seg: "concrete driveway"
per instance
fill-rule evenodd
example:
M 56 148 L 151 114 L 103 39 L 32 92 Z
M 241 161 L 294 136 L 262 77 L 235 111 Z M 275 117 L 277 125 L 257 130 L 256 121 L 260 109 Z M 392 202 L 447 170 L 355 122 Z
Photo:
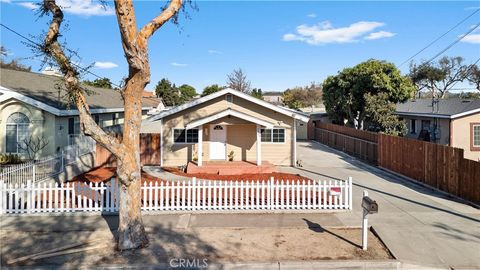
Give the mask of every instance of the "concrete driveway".
M 453 200 L 433 191 L 366 164 L 342 153 L 315 142 L 299 142 L 297 146 L 298 158 L 303 164 L 303 168 L 294 168 L 282 167 L 281 171 L 301 174 L 314 179 L 346 179 L 352 175 L 354 184 L 353 195 L 354 199 L 353 212 L 334 214 L 345 226 L 360 226 L 362 212 L 360 204 L 363 190 L 368 190 L 370 196 L 379 203 L 379 213 L 370 216 L 369 221 L 397 259 L 418 264 L 459 269 L 480 269 L 480 210 Z

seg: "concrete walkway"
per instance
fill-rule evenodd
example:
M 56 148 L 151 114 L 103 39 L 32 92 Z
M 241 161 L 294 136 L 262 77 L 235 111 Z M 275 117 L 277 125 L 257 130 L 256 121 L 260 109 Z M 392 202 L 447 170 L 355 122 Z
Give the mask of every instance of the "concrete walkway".
M 281 168 L 283 172 L 299 173 L 314 179 L 346 179 L 352 175 L 354 186 L 353 194 L 354 200 L 353 213 L 342 213 L 333 215 L 346 226 L 357 226 L 361 224 L 362 212 L 360 205 L 363 190 L 368 190 L 370 196 L 379 203 L 379 213 L 370 216 L 369 221 L 397 259 L 407 262 L 445 267 L 473 269 L 480 269 L 480 210 L 445 197 L 438 193 L 368 165 L 340 152 L 314 142 L 299 142 L 298 147 L 298 157 L 302 162 L 303 168 Z

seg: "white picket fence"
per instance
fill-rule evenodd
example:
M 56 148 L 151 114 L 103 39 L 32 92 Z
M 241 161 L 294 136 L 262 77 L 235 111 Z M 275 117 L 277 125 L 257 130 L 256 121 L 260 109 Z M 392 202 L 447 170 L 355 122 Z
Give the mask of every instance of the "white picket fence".
M 25 186 L 28 181 L 39 182 L 59 174 L 64 171 L 65 166 L 77 161 L 82 156 L 94 152 L 96 147 L 96 143 L 92 138 L 87 138 L 82 141 L 82 144 L 72 145 L 67 146 L 58 154 L 45 157 L 38 160 L 26 162 L 21 164 L 8 166 L 0 168 L 0 181 L 3 181 L 8 184 L 16 184 Z
M 323 210 L 340 211 L 352 209 L 352 178 L 345 181 L 330 180 L 310 181 L 305 180 L 287 181 L 270 179 L 270 181 L 198 181 L 194 178 L 188 181 L 168 181 L 144 183 L 142 187 L 142 211 L 179 212 L 211 212 L 220 211 L 237 212 L 274 211 Z M 112 178 L 108 183 L 66 183 L 59 186 L 43 183 L 35 183 L 29 182 L 25 187 L 17 184 L 7 184 L 0 182 L 0 214 L 17 214 L 67 212 L 117 212 L 119 204 L 118 182 Z

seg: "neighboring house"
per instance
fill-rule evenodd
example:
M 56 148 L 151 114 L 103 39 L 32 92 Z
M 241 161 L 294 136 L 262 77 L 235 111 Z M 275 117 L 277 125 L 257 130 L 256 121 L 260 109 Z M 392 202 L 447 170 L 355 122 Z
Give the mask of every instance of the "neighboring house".
M 283 104 L 283 93 L 281 92 L 266 92 L 262 94 L 264 102 L 265 101 L 276 105 L 280 105 Z
M 408 133 L 406 137 L 413 138 L 464 149 L 464 157 L 476 161 L 480 160 L 480 99 L 466 99 L 453 98 L 449 99 L 441 99 L 433 103 L 431 99 L 422 99 L 412 100 L 402 104 L 397 104 L 396 114 L 405 120 L 408 128 Z
M 180 166 L 196 160 L 198 166 L 202 166 L 205 161 L 227 161 L 229 152 L 234 151 L 234 160 L 251 162 L 261 166 L 263 160 L 275 165 L 285 165 L 290 166 L 296 164 L 296 122 L 301 121 L 306 123 L 309 119 L 303 114 L 294 112 L 232 89 L 225 89 L 220 91 L 173 108 L 153 116 L 143 121 L 142 126 L 142 133 L 160 133 L 161 166 Z
M 45 138 L 49 144 L 40 152 L 40 156 L 54 154 L 67 145 L 78 143 L 83 139 L 80 129 L 78 113 L 74 104 L 68 107 L 66 91 L 61 77 L 30 72 L 0 69 L 0 153 L 13 153 L 24 155 L 24 151 L 17 145 L 31 136 L 35 138 Z M 102 127 L 107 127 L 123 123 L 123 100 L 118 90 L 106 89 L 85 86 L 90 92 L 86 99 L 94 119 Z M 146 119 L 148 111 L 158 107 L 160 101 L 156 98 L 143 98 L 143 114 Z

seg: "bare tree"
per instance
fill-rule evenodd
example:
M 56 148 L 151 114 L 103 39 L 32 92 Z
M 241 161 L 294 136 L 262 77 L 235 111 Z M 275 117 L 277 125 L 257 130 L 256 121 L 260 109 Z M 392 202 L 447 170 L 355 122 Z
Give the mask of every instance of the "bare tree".
M 227 76 L 227 83 L 228 87 L 239 91 L 245 93 L 250 94 L 251 89 L 250 82 L 247 78 L 246 75 L 240 67 L 239 69 L 235 69 L 233 72 L 228 75 Z
M 20 142 L 18 143 L 18 147 L 26 152 L 31 160 L 35 159 L 37 156 L 37 154 L 49 144 L 49 141 L 44 136 L 38 137 L 34 137 L 31 135 Z
M 140 129 L 142 117 L 142 95 L 145 87 L 150 81 L 150 71 L 148 53 L 148 40 L 156 31 L 172 18 L 175 23 L 179 12 L 184 6 L 183 0 L 170 0 L 160 14 L 140 29 L 137 28 L 132 0 L 115 0 L 114 4 L 124 52 L 129 68 L 128 78 L 126 78 L 124 86 L 121 90 L 124 102 L 124 122 L 123 135 L 121 140 L 107 133 L 97 125 L 91 115 L 89 107 L 86 101 L 85 90 L 81 87 L 77 68 L 65 53 L 65 49 L 58 39 L 61 35 L 60 28 L 64 18 L 62 10 L 55 0 L 43 0 L 42 10 L 46 14 L 51 14 L 52 18 L 43 43 L 43 52 L 55 61 L 63 75 L 66 87 L 69 95 L 76 105 L 79 112 L 81 130 L 85 135 L 90 136 L 98 143 L 112 153 L 117 158 L 117 176 L 120 181 L 118 243 L 118 249 L 123 250 L 139 248 L 148 245 L 148 239 L 144 227 L 141 215 L 141 171 L 139 142 L 140 144 Z
M 410 76 L 413 82 L 417 85 L 418 91 L 421 91 L 427 89 L 431 92 L 433 97 L 438 98 L 444 98 L 449 90 L 457 83 L 465 80 L 468 74 L 467 72 L 468 66 L 464 65 L 462 57 L 447 57 L 445 56 L 439 60 L 436 64 L 428 62 L 422 63 L 418 65 L 412 63 L 410 67 Z
M 475 64 L 476 65 L 471 65 L 468 70 L 468 74 L 467 79 L 470 83 L 474 85 L 479 92 L 480 90 L 480 70 L 479 66 Z

